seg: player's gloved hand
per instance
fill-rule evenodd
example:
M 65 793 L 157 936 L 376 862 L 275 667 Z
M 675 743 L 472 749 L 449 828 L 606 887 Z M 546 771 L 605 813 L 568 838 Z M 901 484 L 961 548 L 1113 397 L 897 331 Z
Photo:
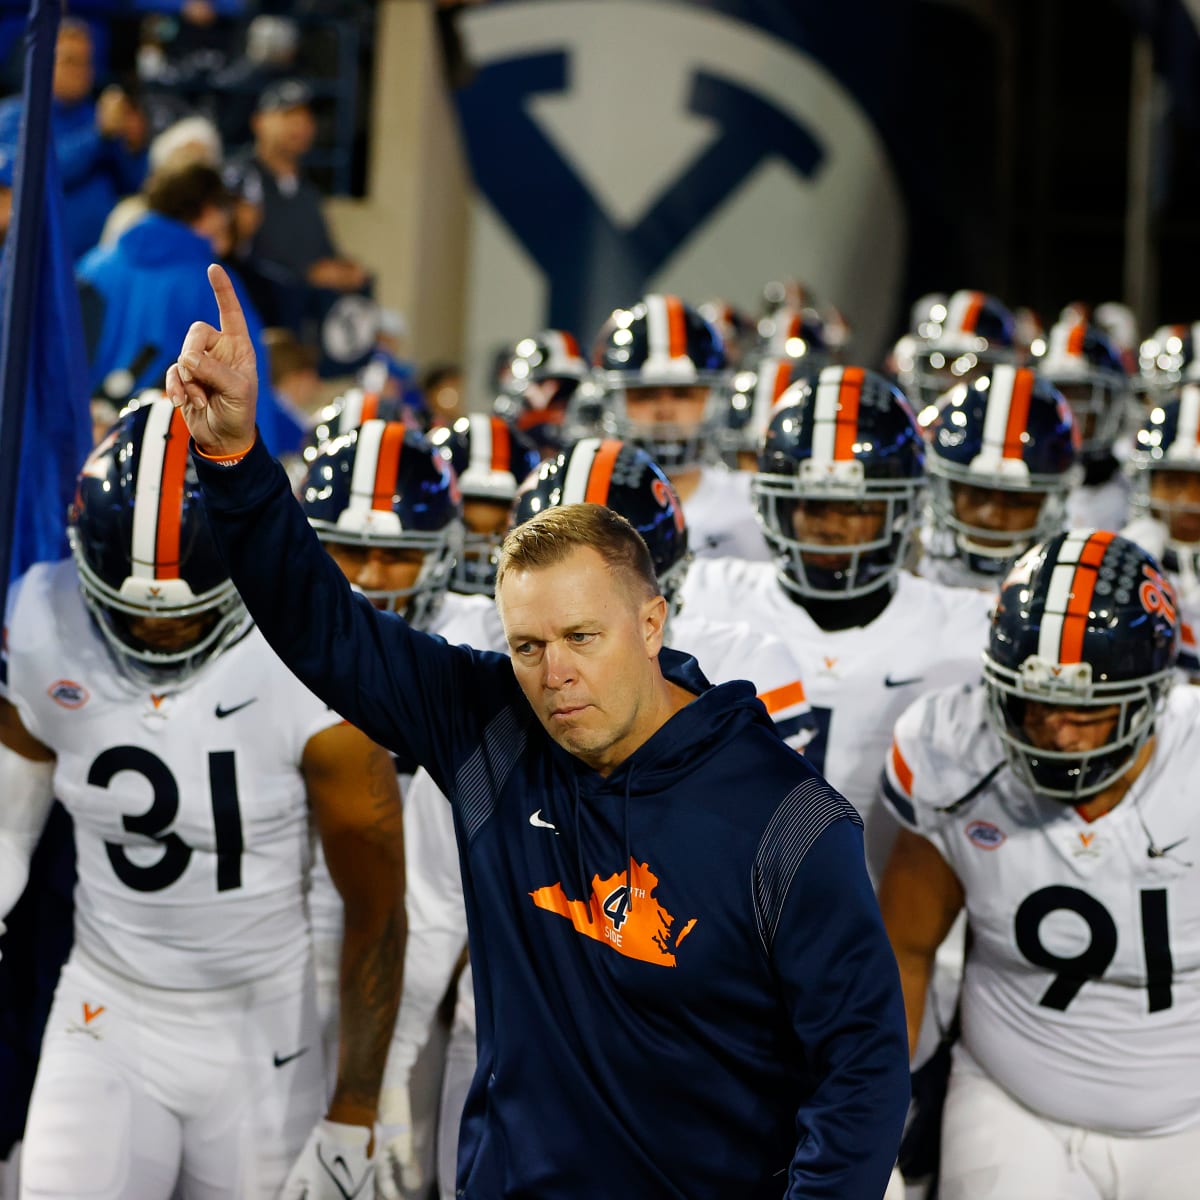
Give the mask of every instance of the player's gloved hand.
M 376 1128 L 376 1197 L 380 1200 L 408 1200 L 421 1192 L 423 1173 L 416 1157 L 412 1128 L 410 1124 L 380 1124 Z
M 343 1124 L 324 1119 L 314 1127 L 280 1194 L 280 1200 L 370 1200 L 373 1194 L 374 1166 L 369 1152 L 372 1130 L 365 1126 Z

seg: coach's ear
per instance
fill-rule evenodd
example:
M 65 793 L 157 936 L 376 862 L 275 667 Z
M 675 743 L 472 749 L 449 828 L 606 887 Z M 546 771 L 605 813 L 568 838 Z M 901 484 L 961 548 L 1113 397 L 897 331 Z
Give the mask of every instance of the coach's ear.
M 653 659 L 657 657 L 663 645 L 668 611 L 667 602 L 661 594 L 647 599 L 640 607 L 639 616 L 647 657 Z

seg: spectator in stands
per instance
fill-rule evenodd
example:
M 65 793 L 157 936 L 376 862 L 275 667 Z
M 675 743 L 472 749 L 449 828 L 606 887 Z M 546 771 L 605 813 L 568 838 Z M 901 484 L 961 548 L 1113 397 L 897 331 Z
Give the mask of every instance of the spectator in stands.
M 150 142 L 148 158 L 151 177 L 166 171 L 177 170 L 192 163 L 203 163 L 216 169 L 220 168 L 223 156 L 221 137 L 213 123 L 205 117 L 196 115 L 183 118 L 173 123 Z M 109 214 L 99 241 L 100 246 L 111 246 L 129 228 L 147 213 L 146 184 L 143 190 L 120 201 Z
M 193 163 L 180 170 L 156 173 L 146 191 L 148 214 L 109 247 L 96 247 L 78 266 L 85 311 L 94 315 L 91 323 L 97 331 L 91 356 L 90 382 L 93 389 L 117 403 L 145 387 L 159 386 L 197 311 L 217 317 L 206 275 L 207 265 L 227 252 L 231 239 L 231 197 L 215 168 Z M 299 447 L 301 428 L 279 409 L 268 379 L 261 382 L 269 401 L 262 430 L 270 450 L 279 454 Z M 251 307 L 246 314 L 257 353 L 266 355 L 261 336 L 262 322 Z M 249 302 L 239 280 L 233 277 L 244 306 Z
M 120 87 L 108 86 L 95 103 L 91 98 L 94 81 L 92 36 L 85 22 L 68 17 L 62 21 L 57 39 L 53 86 L 52 130 L 64 188 L 66 228 L 72 253 L 78 258 L 97 243 L 106 218 L 120 196 L 138 190 L 146 172 L 147 123 L 141 109 Z M 0 104 L 0 152 L 15 156 L 23 105 L 21 97 L 13 97 Z
M 271 383 L 278 403 L 298 424 L 307 429 L 313 425 L 321 403 L 321 380 L 317 370 L 318 356 L 315 350 L 299 341 L 291 330 L 283 328 L 267 328 L 262 335 L 268 351 Z
M 301 163 L 311 148 L 316 134 L 311 88 L 295 79 L 272 84 L 262 91 L 252 121 L 254 144 L 251 152 L 232 162 L 225 177 L 242 199 L 258 208 L 261 218 L 246 248 L 248 260 L 283 269 L 292 279 L 305 281 L 310 287 L 341 292 L 360 292 L 368 282 L 368 274 L 360 264 L 340 254 L 333 243 L 322 211 L 321 196 L 315 185 L 303 175 Z

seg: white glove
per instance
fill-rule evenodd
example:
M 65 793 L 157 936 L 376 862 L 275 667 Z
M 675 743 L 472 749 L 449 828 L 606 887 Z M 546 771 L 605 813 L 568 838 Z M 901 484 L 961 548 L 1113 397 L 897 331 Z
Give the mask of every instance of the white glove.
M 280 1193 L 280 1200 L 371 1200 L 374 1169 L 368 1149 L 373 1131 L 365 1126 L 343 1124 L 324 1119 L 318 1123 L 310 1134 Z
M 380 1200 L 408 1200 L 422 1192 L 423 1172 L 417 1160 L 411 1124 L 395 1125 L 379 1124 L 376 1129 L 377 1148 L 376 1159 L 376 1197 Z
M 898 1167 L 894 1167 L 883 1200 L 905 1200 L 906 1191 L 905 1184 Z

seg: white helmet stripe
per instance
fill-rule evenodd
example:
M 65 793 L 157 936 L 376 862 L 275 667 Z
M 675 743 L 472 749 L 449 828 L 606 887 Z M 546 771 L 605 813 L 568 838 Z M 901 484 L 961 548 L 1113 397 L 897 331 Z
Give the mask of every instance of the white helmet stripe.
M 487 476 L 492 472 L 493 449 L 492 418 L 486 415 L 475 414 L 470 417 L 469 439 L 470 452 L 467 470 Z
M 583 438 L 576 443 L 571 451 L 566 474 L 562 487 L 562 504 L 585 502 L 592 468 L 601 443 L 600 438 Z
M 670 359 L 671 341 L 669 315 L 665 296 L 654 294 L 645 296 L 647 343 L 647 361 L 652 362 L 666 361 Z
M 152 401 L 141 443 L 141 452 L 136 483 L 131 545 L 132 575 L 137 578 L 155 578 L 156 551 L 162 478 L 167 446 L 167 436 L 174 411 L 173 405 L 164 397 Z
M 953 294 L 949 300 L 946 320 L 943 324 L 943 329 L 956 334 L 964 332 L 974 334 L 974 327 L 981 300 L 980 293 L 975 291 L 960 291 Z M 970 329 L 966 326 L 970 321 Z
M 346 513 L 363 513 L 372 509 L 380 449 L 386 422 L 379 420 L 370 420 L 359 426 L 350 490 L 350 497 Z
M 812 441 L 812 460 L 817 463 L 830 463 L 834 461 L 839 403 L 842 381 L 842 368 L 837 366 L 825 367 L 820 373 L 815 393 Z
M 1183 385 L 1180 392 L 1178 423 L 1176 436 L 1165 456 L 1168 460 L 1175 459 L 1195 459 L 1200 441 L 1200 385 L 1192 383 Z
M 1038 656 L 1048 663 L 1055 664 L 1061 662 L 1061 646 L 1064 621 L 1067 613 L 1077 566 L 1081 553 L 1094 531 L 1090 529 L 1073 530 L 1061 543 L 1048 585 L 1038 642 Z

